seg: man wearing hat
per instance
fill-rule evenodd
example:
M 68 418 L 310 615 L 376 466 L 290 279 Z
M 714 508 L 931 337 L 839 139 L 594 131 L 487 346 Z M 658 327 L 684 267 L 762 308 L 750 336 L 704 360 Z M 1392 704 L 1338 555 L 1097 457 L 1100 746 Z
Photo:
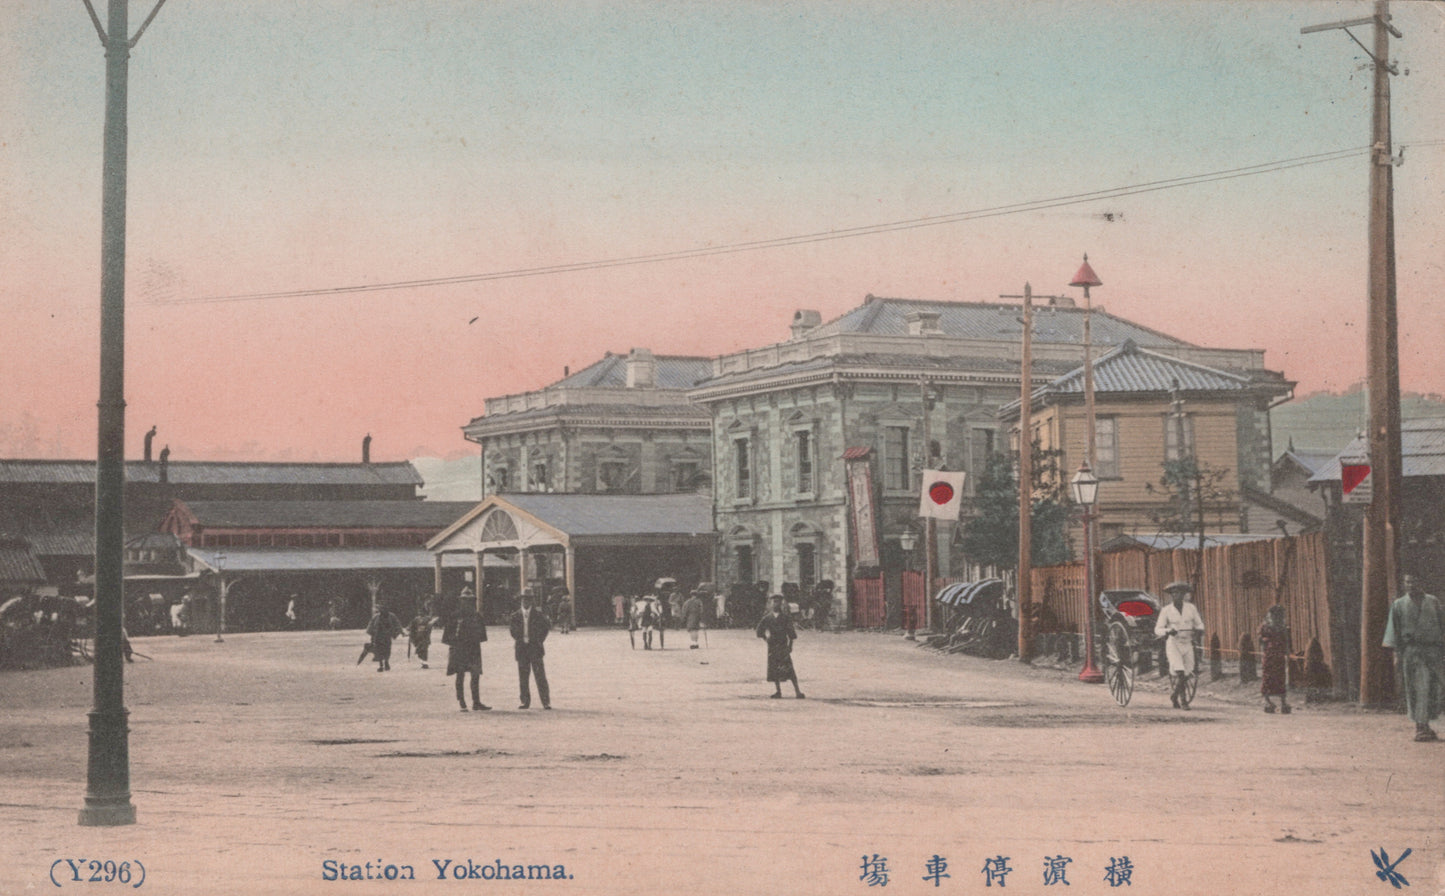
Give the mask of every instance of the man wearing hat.
M 1185 686 L 1186 679 L 1195 669 L 1195 644 L 1202 639 L 1204 624 L 1200 613 L 1192 602 L 1186 602 L 1186 598 L 1192 591 L 1191 585 L 1183 581 L 1175 581 L 1166 586 L 1165 591 L 1173 600 L 1160 611 L 1156 621 L 1155 636 L 1166 639 L 1166 654 L 1172 678 L 1171 704 L 1176 708 L 1188 709 Z

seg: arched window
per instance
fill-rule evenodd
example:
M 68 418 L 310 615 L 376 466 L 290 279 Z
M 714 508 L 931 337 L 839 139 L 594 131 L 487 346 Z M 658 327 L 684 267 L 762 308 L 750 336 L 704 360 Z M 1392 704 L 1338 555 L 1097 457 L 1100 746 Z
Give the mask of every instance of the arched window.
M 482 526 L 480 541 L 487 542 L 514 541 L 519 537 L 515 522 L 507 512 L 498 509 L 492 511 Z

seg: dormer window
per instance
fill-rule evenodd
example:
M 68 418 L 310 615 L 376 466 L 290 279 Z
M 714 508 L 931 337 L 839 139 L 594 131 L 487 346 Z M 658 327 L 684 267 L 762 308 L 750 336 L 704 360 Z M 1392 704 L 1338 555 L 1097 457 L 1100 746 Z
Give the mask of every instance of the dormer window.
M 909 334 L 915 336 L 942 335 L 943 331 L 940 324 L 941 312 L 927 310 L 915 310 L 907 313 L 905 317 L 908 325 Z

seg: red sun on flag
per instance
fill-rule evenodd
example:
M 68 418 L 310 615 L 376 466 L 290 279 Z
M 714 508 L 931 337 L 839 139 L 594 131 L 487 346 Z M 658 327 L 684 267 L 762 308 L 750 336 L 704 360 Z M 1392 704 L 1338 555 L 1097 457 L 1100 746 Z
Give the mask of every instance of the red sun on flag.
M 955 472 L 926 470 L 923 478 L 919 504 L 919 516 L 929 518 L 951 520 L 957 520 L 959 516 L 963 489 L 966 473 L 959 471 Z

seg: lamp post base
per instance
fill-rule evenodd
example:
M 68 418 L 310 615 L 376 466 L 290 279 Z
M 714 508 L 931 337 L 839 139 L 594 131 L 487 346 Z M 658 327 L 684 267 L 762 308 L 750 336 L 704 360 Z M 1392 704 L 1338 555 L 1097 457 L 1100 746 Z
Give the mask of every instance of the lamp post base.
M 1104 677 L 1102 673 L 1091 665 L 1087 665 L 1079 674 L 1078 679 L 1080 682 L 1094 684 L 1103 683 Z
M 128 802 L 121 803 L 89 805 L 80 810 L 78 822 L 80 826 L 119 826 L 135 824 L 136 818 L 135 807 Z

